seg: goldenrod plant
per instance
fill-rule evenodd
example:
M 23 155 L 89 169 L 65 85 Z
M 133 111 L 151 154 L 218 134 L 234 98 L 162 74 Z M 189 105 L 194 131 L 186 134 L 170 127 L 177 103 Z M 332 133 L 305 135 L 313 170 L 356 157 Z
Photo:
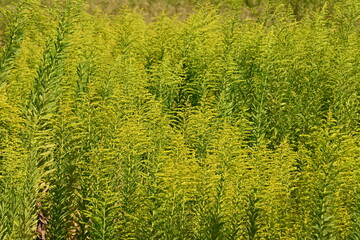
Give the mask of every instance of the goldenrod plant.
M 139 239 L 193 240 L 290 239 L 359 239 L 360 223 L 360 139 L 359 135 L 360 103 L 360 3 L 356 0 L 328 1 L 317 0 L 301 1 L 292 0 L 204 1 L 139 0 L 135 1 L 75 0 L 24 0 L 20 1 L 1 1 L 0 48 L 0 239 L 43 240 L 47 239 L 112 240 Z

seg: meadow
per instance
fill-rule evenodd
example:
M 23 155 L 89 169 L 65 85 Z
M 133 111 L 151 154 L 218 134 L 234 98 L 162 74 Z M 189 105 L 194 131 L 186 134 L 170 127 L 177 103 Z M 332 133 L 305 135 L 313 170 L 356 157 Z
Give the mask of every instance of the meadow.
M 174 14 L 140 11 L 131 7 L 119 7 L 113 11 L 89 6 L 80 0 L 54 1 L 25 0 L 1 9 L 0 58 L 0 239 L 9 240 L 75 240 L 159 239 L 170 240 L 260 240 L 293 239 L 306 240 L 360 240 L 360 2 L 356 0 L 343 0 L 335 2 L 301 1 L 239 1 L 240 5 L 208 3 L 193 2 L 185 18 Z

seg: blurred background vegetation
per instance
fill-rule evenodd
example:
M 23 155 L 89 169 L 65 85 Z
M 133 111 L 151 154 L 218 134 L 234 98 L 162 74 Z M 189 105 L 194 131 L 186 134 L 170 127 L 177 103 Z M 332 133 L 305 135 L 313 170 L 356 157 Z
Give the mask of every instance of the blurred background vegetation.
M 331 15 L 334 4 L 342 2 L 345 0 L 258 0 L 83 0 L 88 6 L 88 12 L 92 13 L 103 12 L 112 15 L 117 15 L 122 9 L 127 8 L 136 9 L 143 14 L 146 22 L 152 22 L 155 18 L 163 13 L 172 16 L 176 15 L 180 20 L 184 20 L 199 7 L 208 4 L 214 5 L 224 12 L 229 10 L 237 12 L 239 17 L 243 19 L 253 18 L 257 18 L 264 15 L 264 12 L 268 12 L 270 6 L 276 6 L 280 4 L 283 4 L 291 10 L 298 20 L 305 16 L 307 12 L 315 11 L 321 9 L 324 4 L 328 4 L 327 9 Z M 15 6 L 24 0 L 0 0 L 0 20 L 0 46 L 3 46 L 3 36 L 6 24 L 4 20 L 4 11 L 11 9 L 14 10 Z M 42 0 L 41 2 L 46 6 L 51 6 L 58 2 L 61 4 L 62 0 Z
M 197 6 L 209 3 L 215 5 L 220 6 L 224 9 L 231 10 L 240 10 L 244 12 L 255 10 L 260 10 L 265 6 L 273 4 L 284 4 L 290 7 L 298 18 L 301 18 L 307 11 L 321 8 L 326 2 L 331 6 L 336 2 L 341 2 L 342 0 L 334 1 L 336 0 L 88 0 L 86 1 L 89 5 L 89 10 L 92 11 L 99 9 L 110 14 L 115 14 L 119 12 L 119 10 L 125 7 L 136 8 L 140 9 L 149 19 L 163 12 L 165 12 L 171 15 L 176 14 L 183 18 L 193 11 Z M 0 7 L 7 7 L 21 1 L 22 0 L 0 0 Z M 44 4 L 51 4 L 55 0 L 43 0 Z

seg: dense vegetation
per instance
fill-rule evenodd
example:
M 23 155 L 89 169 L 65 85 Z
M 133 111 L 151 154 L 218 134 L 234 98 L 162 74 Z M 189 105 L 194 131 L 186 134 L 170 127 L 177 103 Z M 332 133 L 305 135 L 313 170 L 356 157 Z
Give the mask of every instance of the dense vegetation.
M 3 34 L 0 59 L 0 239 L 169 239 L 227 240 L 234 239 L 313 239 L 319 240 L 342 239 L 360 239 L 360 97 L 360 1 L 346 0 L 310 11 L 299 19 L 290 5 L 264 4 L 256 16 L 242 18 L 244 8 L 223 10 L 213 5 L 199 6 L 184 22 L 161 13 L 153 22 L 146 22 L 143 15 L 130 9 L 121 9 L 114 15 L 88 10 L 81 1 L 61 1 L 46 5 L 37 0 L 28 0 L 2 12 L 6 28 Z

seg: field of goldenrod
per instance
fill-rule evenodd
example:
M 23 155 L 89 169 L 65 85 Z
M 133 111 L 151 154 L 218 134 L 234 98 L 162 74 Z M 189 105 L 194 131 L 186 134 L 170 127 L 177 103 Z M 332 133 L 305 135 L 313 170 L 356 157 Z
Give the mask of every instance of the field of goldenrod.
M 240 1 L 239 7 L 231 4 L 237 1 L 225 1 L 221 4 L 203 4 L 199 1 L 178 1 L 190 8 L 186 17 L 122 7 L 107 12 L 85 4 L 82 0 L 54 1 L 26 0 L 11 6 L 7 5 L 1 12 L 2 26 L 0 52 L 0 240 L 71 240 L 115 240 L 120 239 L 155 240 L 249 240 L 264 239 L 305 240 L 360 239 L 360 4 L 358 0 L 344 0 L 320 5 L 319 1 L 303 1 L 308 5 L 299 5 L 299 1 L 268 3 L 264 1 Z M 176 7 L 176 1 L 163 1 Z

